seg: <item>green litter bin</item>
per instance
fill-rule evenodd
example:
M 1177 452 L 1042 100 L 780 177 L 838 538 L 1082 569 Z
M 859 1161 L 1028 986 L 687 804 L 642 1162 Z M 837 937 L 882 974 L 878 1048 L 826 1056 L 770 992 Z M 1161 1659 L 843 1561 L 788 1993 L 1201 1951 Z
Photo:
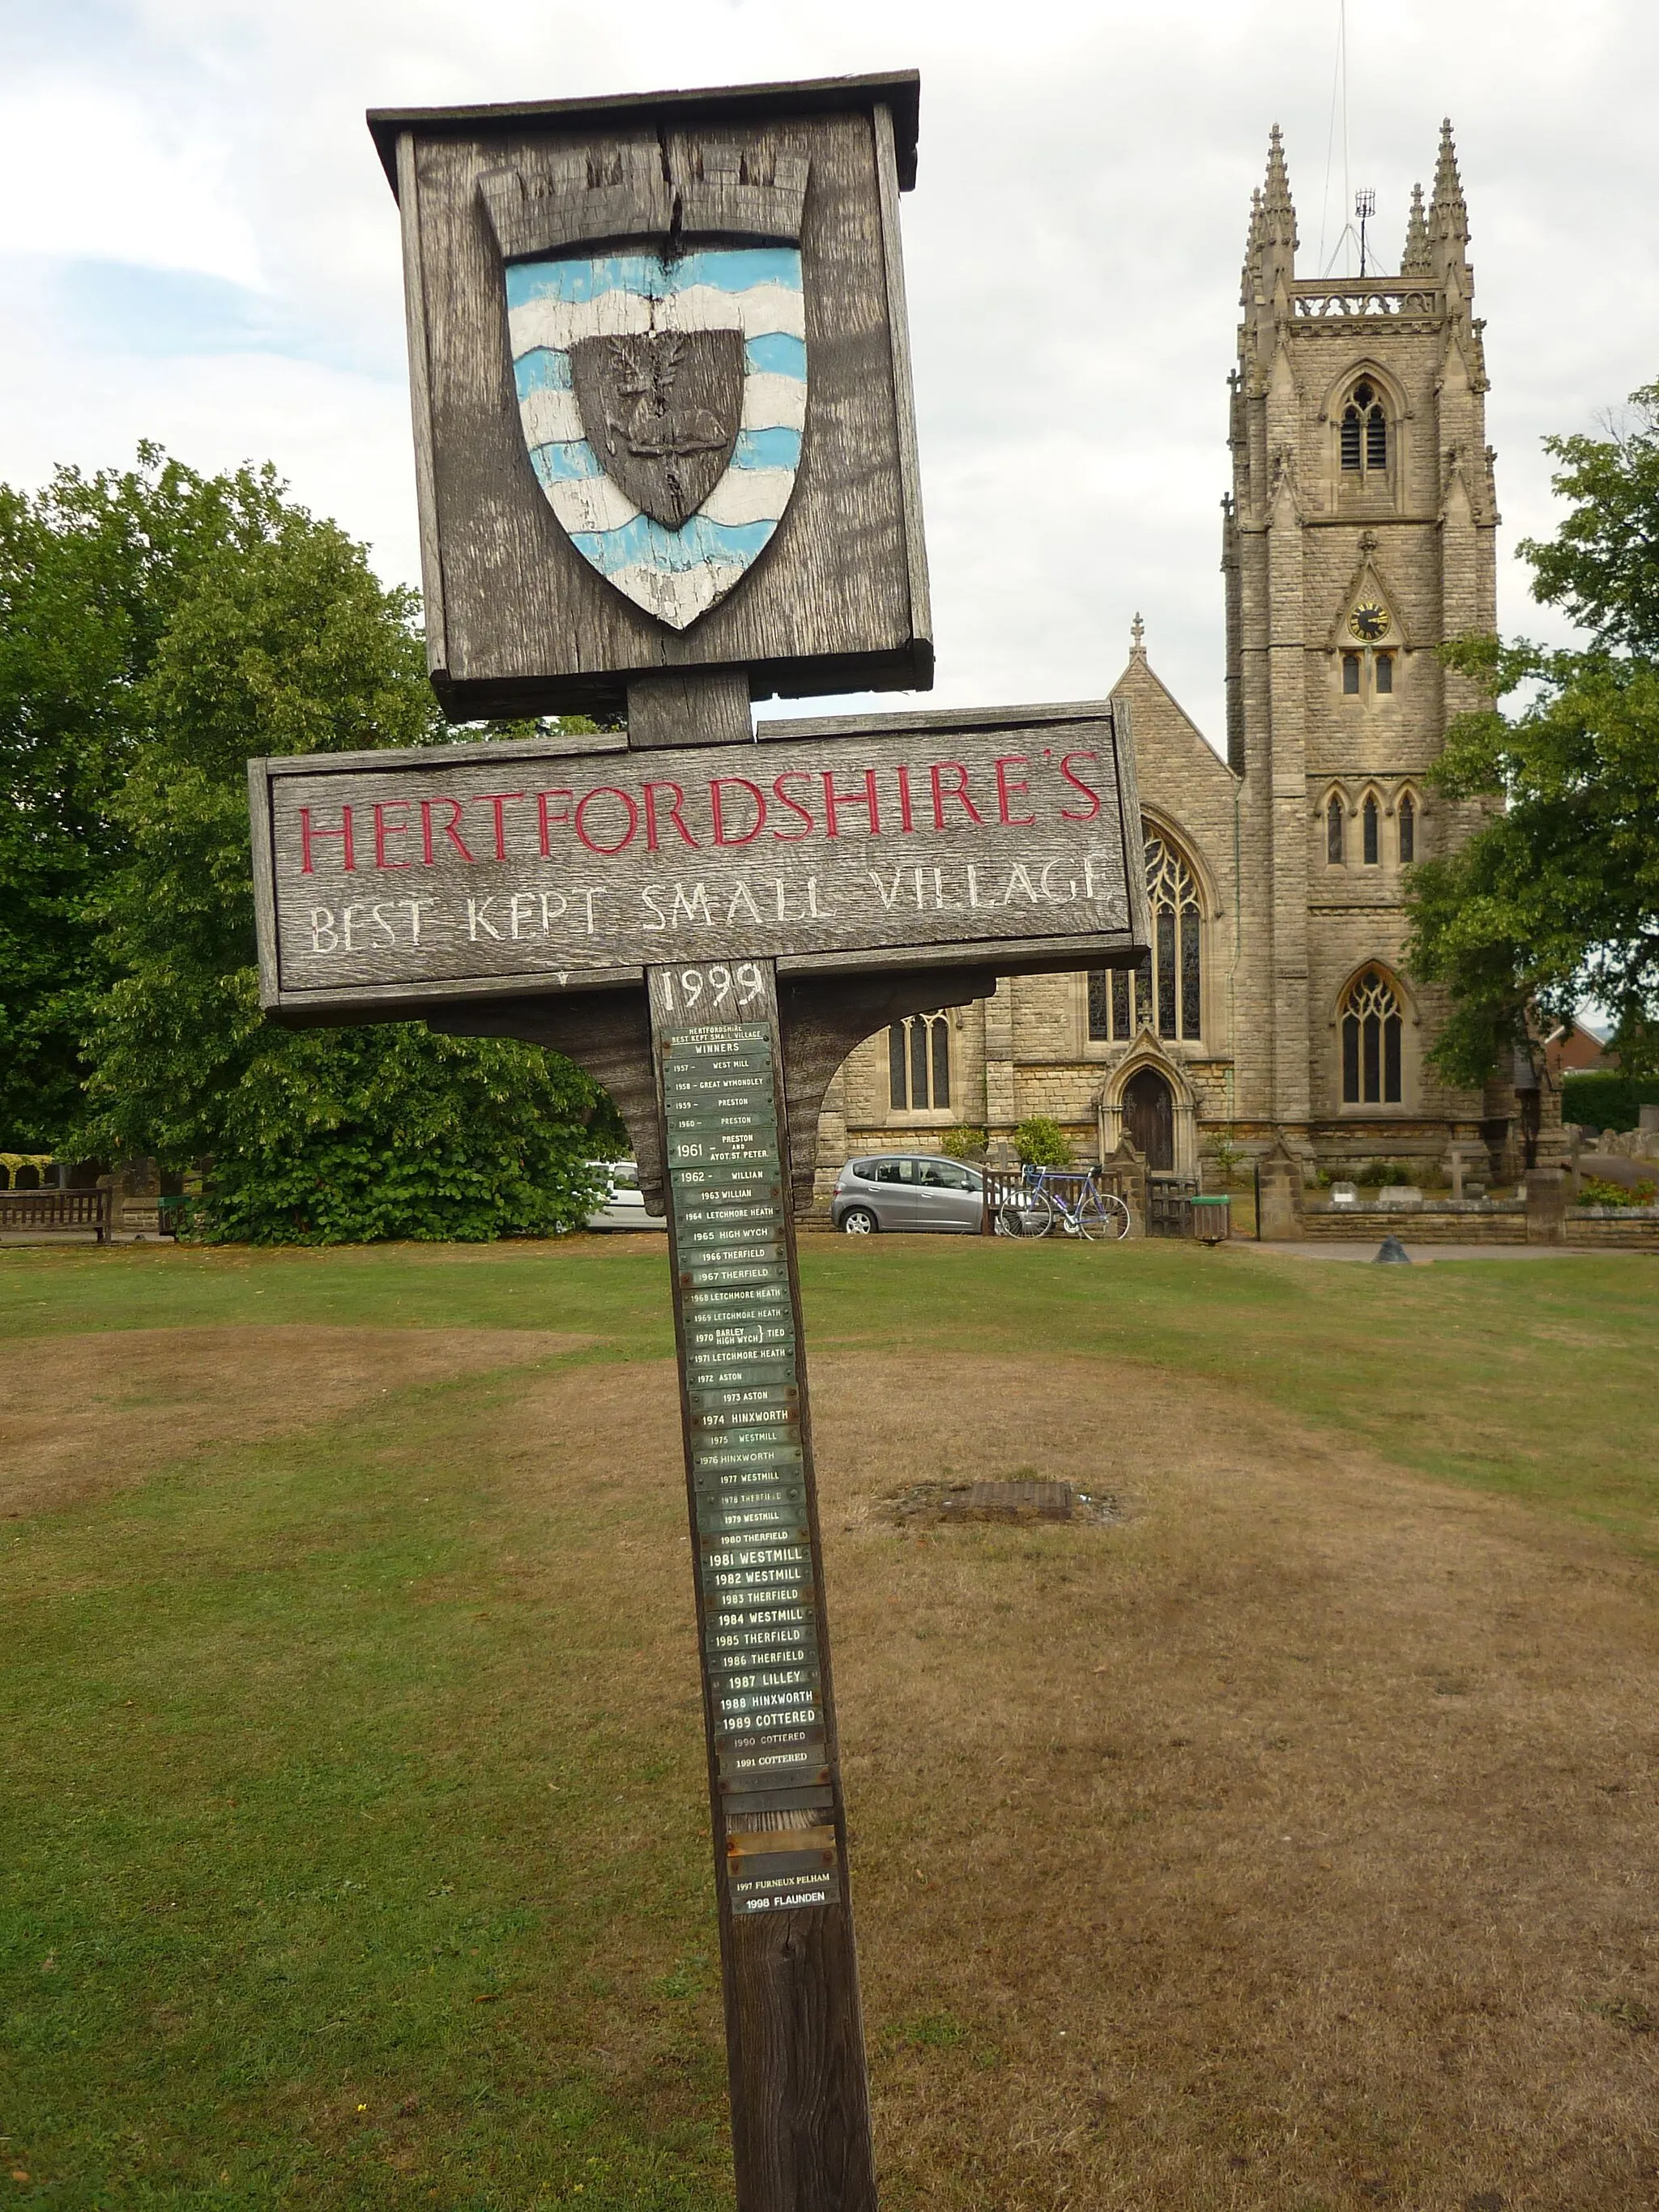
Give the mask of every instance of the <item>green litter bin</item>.
M 1190 1200 L 1194 1238 L 1212 1246 L 1231 1237 L 1231 1199 L 1225 1194 L 1195 1195 Z

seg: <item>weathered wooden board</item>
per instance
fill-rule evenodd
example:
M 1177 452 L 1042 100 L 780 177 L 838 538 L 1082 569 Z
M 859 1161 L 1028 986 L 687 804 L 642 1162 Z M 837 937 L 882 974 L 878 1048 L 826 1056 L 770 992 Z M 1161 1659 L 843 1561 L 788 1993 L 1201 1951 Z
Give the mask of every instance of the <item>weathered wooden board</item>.
M 1134 960 L 1146 945 L 1133 763 L 1106 703 L 1085 707 L 763 725 L 752 745 L 574 752 L 541 741 L 261 762 L 251 766 L 264 1003 L 278 1012 L 379 1012 L 527 992 L 541 996 L 637 984 L 649 964 L 777 958 L 783 974 L 975 966 L 1067 968 Z
M 401 202 L 430 668 L 440 698 L 453 717 L 619 707 L 629 677 L 679 670 L 742 670 L 753 696 L 928 686 L 933 674 L 931 635 L 896 225 L 897 194 L 914 172 L 915 78 L 848 80 L 838 102 L 830 86 L 764 87 L 739 103 L 726 94 L 515 109 L 385 112 L 370 118 Z M 750 188 L 717 179 L 806 172 L 799 246 L 807 399 L 793 493 L 775 533 L 739 585 L 685 629 L 669 628 L 594 571 L 552 512 L 526 442 L 515 377 L 502 252 L 534 250 L 535 225 L 496 179 L 518 178 L 530 206 L 557 201 L 573 161 L 594 175 L 656 148 L 696 170 L 711 223 Z
M 725 1984 L 738 2200 L 750 2212 L 873 2212 L 875 2191 L 800 1306 L 788 1193 L 790 1155 L 775 972 L 762 961 L 740 980 L 722 963 L 651 970 L 647 982 L 661 1132 L 668 1164 L 668 1213 Z

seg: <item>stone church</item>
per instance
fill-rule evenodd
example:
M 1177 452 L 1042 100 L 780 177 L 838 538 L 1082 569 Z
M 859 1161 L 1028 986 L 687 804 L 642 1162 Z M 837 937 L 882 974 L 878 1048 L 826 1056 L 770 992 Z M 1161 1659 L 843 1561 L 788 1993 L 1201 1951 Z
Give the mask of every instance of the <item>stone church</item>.
M 1026 1116 L 1049 1115 L 1066 1130 L 1079 1159 L 1106 1157 L 1127 1133 L 1152 1170 L 1199 1178 L 1218 1139 L 1255 1156 L 1283 1142 L 1309 1171 L 1409 1158 L 1437 1166 L 1455 1145 L 1492 1147 L 1495 1171 L 1511 1167 L 1515 1093 L 1505 1082 L 1480 1095 L 1448 1087 L 1426 1060 L 1441 1008 L 1406 972 L 1403 892 L 1410 864 L 1467 835 L 1476 811 L 1447 803 L 1427 781 L 1449 718 L 1476 702 L 1471 686 L 1443 668 L 1434 650 L 1448 636 L 1495 628 L 1495 493 L 1484 423 L 1485 369 L 1463 195 L 1449 125 L 1443 126 L 1429 206 L 1415 188 L 1398 276 L 1297 276 L 1296 213 L 1278 127 L 1250 212 L 1228 424 L 1233 482 L 1223 505 L 1226 721 L 1224 756 L 1210 744 L 1155 672 L 1139 623 L 1113 699 L 1128 708 L 1138 762 L 1154 945 L 1141 970 L 1005 980 L 991 1000 L 916 1018 L 860 1045 L 830 1085 L 820 1127 L 821 1182 L 853 1152 L 937 1149 L 953 1125 L 986 1129 L 994 1148 Z

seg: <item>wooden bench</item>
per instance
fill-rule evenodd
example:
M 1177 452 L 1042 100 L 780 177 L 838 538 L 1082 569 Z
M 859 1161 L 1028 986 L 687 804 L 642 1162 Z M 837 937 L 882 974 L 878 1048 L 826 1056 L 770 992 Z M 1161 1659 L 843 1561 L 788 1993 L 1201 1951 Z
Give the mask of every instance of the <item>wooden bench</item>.
M 110 1194 L 106 1189 L 93 1188 L 0 1192 L 0 1233 L 9 1231 L 94 1231 L 96 1242 L 105 1242 L 110 1220 Z

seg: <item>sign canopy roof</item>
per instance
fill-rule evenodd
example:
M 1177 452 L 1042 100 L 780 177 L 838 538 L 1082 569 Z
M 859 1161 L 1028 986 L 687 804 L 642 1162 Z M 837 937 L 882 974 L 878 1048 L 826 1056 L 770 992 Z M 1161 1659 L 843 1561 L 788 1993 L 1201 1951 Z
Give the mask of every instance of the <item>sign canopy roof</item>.
M 884 104 L 892 112 L 898 185 L 907 191 L 916 180 L 920 89 L 919 71 L 896 72 L 726 88 L 472 106 L 368 110 L 367 122 L 395 196 L 398 191 L 397 143 L 402 131 L 465 130 L 472 137 L 521 134 L 527 124 L 587 127 L 609 125 L 636 126 L 643 120 L 750 121 L 786 115 L 810 115 Z

